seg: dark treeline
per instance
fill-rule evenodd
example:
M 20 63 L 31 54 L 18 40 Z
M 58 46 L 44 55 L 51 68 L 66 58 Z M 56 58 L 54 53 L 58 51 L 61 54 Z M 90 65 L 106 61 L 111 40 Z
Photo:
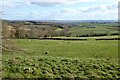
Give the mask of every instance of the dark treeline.
M 102 38 L 100 39 L 95 39 L 98 40 L 120 40 L 120 38 Z
M 86 41 L 88 39 L 80 39 L 68 38 L 44 38 L 42 39 L 51 40 L 73 40 L 71 41 L 75 40 L 75 41 L 79 40 Z

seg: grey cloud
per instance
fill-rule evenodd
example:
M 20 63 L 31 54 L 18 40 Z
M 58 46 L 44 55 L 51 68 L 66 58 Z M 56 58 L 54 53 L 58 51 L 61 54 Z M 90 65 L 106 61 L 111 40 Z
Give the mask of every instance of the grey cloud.
M 113 4 L 108 6 L 107 5 L 107 9 L 113 9 L 118 8 L 118 5 L 117 4 Z
M 101 7 L 97 6 L 95 7 L 90 7 L 86 9 L 80 11 L 85 12 L 92 12 L 100 10 L 102 10 Z

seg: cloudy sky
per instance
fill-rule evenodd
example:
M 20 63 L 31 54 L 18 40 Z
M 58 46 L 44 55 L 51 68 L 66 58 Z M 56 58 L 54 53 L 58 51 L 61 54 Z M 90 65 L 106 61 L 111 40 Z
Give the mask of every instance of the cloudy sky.
M 117 20 L 118 14 L 118 1 L 120 0 L 0 0 L 0 15 L 3 19 L 18 20 Z

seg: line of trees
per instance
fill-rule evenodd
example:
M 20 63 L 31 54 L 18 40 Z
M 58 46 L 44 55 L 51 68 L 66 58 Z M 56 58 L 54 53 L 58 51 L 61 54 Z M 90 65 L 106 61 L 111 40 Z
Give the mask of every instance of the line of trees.
M 70 34 L 68 32 L 68 27 L 63 27 L 65 28 L 61 27 L 63 28 L 59 31 L 57 29 L 62 26 L 54 25 L 46 25 L 42 27 L 36 27 L 33 25 L 32 27 L 28 25 L 27 26 L 21 23 L 11 23 L 3 22 L 2 26 L 3 30 L 3 38 L 10 38 L 25 39 L 29 39 L 27 38 L 31 39 L 30 38 L 34 39 L 37 38 L 37 39 L 50 37 L 52 38 L 54 36 L 70 36 Z

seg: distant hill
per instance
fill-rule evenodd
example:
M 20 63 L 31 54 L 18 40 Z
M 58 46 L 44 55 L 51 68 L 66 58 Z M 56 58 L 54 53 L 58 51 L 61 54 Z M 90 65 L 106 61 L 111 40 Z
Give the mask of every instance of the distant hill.
M 118 22 L 118 20 L 4 20 L 7 21 L 12 21 L 10 22 L 19 21 L 24 21 L 35 22 L 33 23 L 38 22 L 46 22 L 59 23 L 72 23 L 85 22 L 101 22 L 99 23 L 108 22 Z
M 84 22 L 119 22 L 116 20 L 40 20 L 40 22 L 48 22 L 61 23 L 71 23 Z

